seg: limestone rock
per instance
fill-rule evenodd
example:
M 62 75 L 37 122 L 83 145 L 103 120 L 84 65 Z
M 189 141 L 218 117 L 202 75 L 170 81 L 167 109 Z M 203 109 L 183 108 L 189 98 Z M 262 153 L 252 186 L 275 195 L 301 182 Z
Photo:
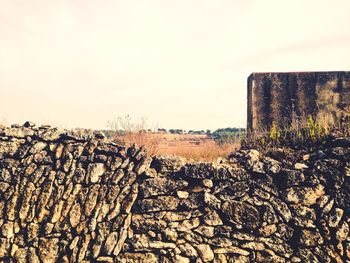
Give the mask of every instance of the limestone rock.
M 287 189 L 286 193 L 286 197 L 289 202 L 302 204 L 307 206 L 308 205 L 312 205 L 316 203 L 320 197 L 321 197 L 325 194 L 323 185 L 318 185 L 314 188 L 308 187 L 294 187 Z
M 340 242 L 346 240 L 349 234 L 349 226 L 347 222 L 343 221 L 340 225 L 340 226 L 337 231 L 336 233 L 336 237 Z
M 166 193 L 169 194 L 176 191 L 176 190 L 181 189 L 187 186 L 188 184 L 186 181 L 182 180 L 174 180 L 167 177 L 158 177 L 156 178 L 152 178 L 144 180 L 140 187 L 140 191 L 141 193 L 144 197 L 148 197 L 156 195 L 161 195 Z
M 189 193 L 185 191 L 177 191 L 176 193 L 179 198 L 181 199 L 185 199 L 189 197 Z
M 70 223 L 74 229 L 78 224 L 79 224 L 81 215 L 81 208 L 79 203 L 75 203 L 77 204 L 74 204 L 69 214 L 69 217 Z
M 34 127 L 37 125 L 35 123 L 30 121 L 26 121 L 23 125 L 23 127 L 30 128 Z
M 176 241 L 178 237 L 178 234 L 176 230 L 174 230 L 167 228 L 166 230 L 165 228 L 164 235 L 166 240 L 172 241 Z
M 18 141 L 0 141 L 0 157 L 2 158 L 4 156 L 13 156 L 17 151 L 20 145 L 20 142 Z
M 220 209 L 221 205 L 221 200 L 217 198 L 216 197 L 215 195 L 205 192 L 204 195 L 204 203 L 206 203 L 210 208 L 219 209 Z
M 209 237 L 209 238 L 214 236 L 214 228 L 215 227 L 202 225 L 200 226 L 194 230 L 195 232 L 207 237 Z
M 167 223 L 163 220 L 151 218 L 147 218 L 141 214 L 134 214 L 132 218 L 132 226 L 140 231 L 146 232 L 149 230 L 158 232 L 162 232 L 167 226 Z
M 105 167 L 103 163 L 92 163 L 94 164 L 89 164 L 88 169 L 88 174 L 89 182 L 93 183 L 97 183 L 100 179 L 100 177 L 104 174 L 105 170 Z
M 200 222 L 199 218 L 193 218 L 191 219 L 185 220 L 179 223 L 180 224 L 176 223 L 177 225 L 176 230 L 182 232 L 186 232 L 199 226 Z
M 201 244 L 197 246 L 198 255 L 199 255 L 203 262 L 209 262 L 213 260 L 214 258 L 214 254 L 211 248 L 208 244 Z
M 145 262 L 157 262 L 159 261 L 156 255 L 152 253 L 147 253 L 143 252 L 145 253 L 126 253 L 118 257 L 117 256 L 117 261 L 123 263 L 129 263 Z
M 242 249 L 238 247 L 232 246 L 229 247 L 221 248 L 214 249 L 214 253 L 218 254 L 222 254 L 222 253 L 226 254 L 230 253 L 237 254 L 245 256 L 248 256 L 249 254 L 250 253 L 246 250 Z
M 39 135 L 42 140 L 47 141 L 55 141 L 59 139 L 62 135 L 64 133 L 60 130 L 56 128 L 49 128 L 51 129 L 46 129 Z
M 230 201 L 223 203 L 222 209 L 223 213 L 227 219 L 228 220 L 236 225 L 236 226 L 241 227 L 245 227 L 249 229 L 256 229 L 261 224 L 259 211 L 254 207 L 244 202 Z
M 39 245 L 38 250 L 40 259 L 44 262 L 52 263 L 56 262 L 57 258 L 58 258 L 59 240 L 58 238 L 41 238 L 39 241 Z
M 144 199 L 139 201 L 137 207 L 138 211 L 142 213 L 149 212 L 163 211 L 167 211 L 176 210 L 177 207 L 179 203 L 179 199 L 176 198 L 171 196 L 159 196 L 155 199 Z
M 23 127 L 13 128 L 8 128 L 4 130 L 5 137 L 6 136 L 18 138 L 25 138 L 25 137 L 34 135 L 34 131 L 32 129 L 25 127 L 21 126 Z
M 185 256 L 190 257 L 198 257 L 198 253 L 197 251 L 191 244 L 187 243 L 183 243 L 178 246 L 182 254 L 183 253 Z
M 175 156 L 156 156 L 158 157 L 154 157 L 151 164 L 151 168 L 157 169 L 156 170 L 157 172 L 162 174 L 163 173 L 176 172 L 184 165 L 184 161 L 182 158 Z
M 14 227 L 13 222 L 9 222 L 7 223 L 6 223 L 2 226 L 1 231 L 2 236 L 7 238 L 8 239 L 12 238 L 14 235 Z
M 214 210 L 208 210 L 207 214 L 204 218 L 204 221 L 207 225 L 211 226 L 215 226 L 222 225 L 223 223 L 220 217 L 216 211 Z
M 111 254 L 117 243 L 118 239 L 118 233 L 116 232 L 111 232 L 108 236 L 105 243 L 105 250 L 108 255 L 112 255 Z
M 301 244 L 308 247 L 315 246 L 322 244 L 323 244 L 323 239 L 319 232 L 315 230 L 312 230 L 304 229 L 301 231 L 300 242 L 299 240 L 300 244 Z
M 174 258 L 175 262 L 182 263 L 190 263 L 190 259 L 189 258 L 178 255 L 177 256 L 176 254 Z
M 247 158 L 246 164 L 248 169 L 249 169 L 254 172 L 259 173 L 265 173 L 264 169 L 264 165 L 260 160 L 260 155 L 259 151 L 258 151 L 254 149 L 248 151 L 245 157 Z
M 339 223 L 343 216 L 344 212 L 344 210 L 339 208 L 335 208 L 328 216 L 328 223 L 330 227 L 337 227 Z
M 18 249 L 17 249 L 13 256 L 13 257 L 15 261 L 15 262 L 22 263 L 26 263 L 27 261 L 27 250 L 24 248 L 20 248 Z
M 204 186 L 208 188 L 212 188 L 213 186 L 213 181 L 210 179 L 203 179 L 202 183 L 203 185 Z
M 306 169 L 309 167 L 305 164 L 301 163 L 296 163 L 294 166 L 294 168 L 297 170 L 301 170 Z

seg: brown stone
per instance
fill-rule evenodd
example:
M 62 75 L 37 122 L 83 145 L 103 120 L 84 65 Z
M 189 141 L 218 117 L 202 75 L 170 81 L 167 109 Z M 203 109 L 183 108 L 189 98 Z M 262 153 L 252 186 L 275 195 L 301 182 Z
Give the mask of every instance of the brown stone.
M 319 232 L 317 230 L 313 230 L 303 229 L 301 232 L 300 240 L 299 243 L 305 246 L 310 247 L 319 245 L 323 244 L 323 239 Z
M 207 210 L 207 214 L 204 217 L 204 221 L 207 225 L 211 226 L 215 226 L 222 225 L 223 223 L 220 217 L 216 211 L 214 210 Z
M 209 245 L 207 244 L 201 244 L 197 246 L 198 255 L 199 255 L 203 262 L 209 262 L 213 260 L 214 259 L 214 255 L 213 251 Z
M 58 258 L 59 240 L 58 238 L 40 238 L 39 241 L 39 245 L 38 250 L 40 259 L 44 262 L 52 263 L 56 262 L 57 258 Z
M 79 203 L 75 203 L 72 208 L 69 214 L 69 219 L 70 223 L 74 229 L 78 224 L 79 224 L 81 215 L 81 208 Z
M 100 179 L 100 178 L 104 173 L 106 169 L 103 163 L 92 163 L 94 164 L 89 164 L 88 168 L 88 172 L 87 177 L 89 181 L 89 182 L 93 183 L 97 183 Z

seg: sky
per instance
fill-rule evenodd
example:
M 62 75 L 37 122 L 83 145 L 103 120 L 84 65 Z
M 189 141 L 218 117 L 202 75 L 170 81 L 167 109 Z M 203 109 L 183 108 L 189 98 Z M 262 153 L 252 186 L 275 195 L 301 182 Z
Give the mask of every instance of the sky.
M 49 124 L 63 128 L 79 127 L 97 129 L 103 129 L 117 116 L 130 115 L 136 121 L 143 117 L 151 128 L 212 129 L 226 127 L 245 127 L 247 108 L 247 77 L 253 72 L 350 70 L 350 0 L 221 0 L 217 1 L 197 0 L 131 0 L 125 1 L 59 0 L 0 0 L 0 122 L 7 124 L 22 123 L 28 120 L 41 124 Z

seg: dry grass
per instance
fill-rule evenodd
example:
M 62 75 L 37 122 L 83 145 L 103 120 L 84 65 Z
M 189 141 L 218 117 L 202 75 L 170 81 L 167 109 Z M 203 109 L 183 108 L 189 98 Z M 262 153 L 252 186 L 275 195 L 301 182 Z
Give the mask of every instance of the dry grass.
M 146 147 L 147 151 L 150 156 L 159 155 L 176 155 L 189 160 L 198 161 L 214 161 L 221 157 L 226 157 L 233 151 L 240 147 L 240 142 L 238 141 L 234 143 L 218 144 L 209 136 L 201 134 L 179 134 L 157 133 L 148 131 L 149 126 L 145 119 L 134 120 L 128 115 L 125 116 L 118 116 L 113 120 L 108 123 L 109 129 L 113 131 L 112 140 L 121 145 L 128 146 L 135 144 L 139 146 L 143 145 Z
M 185 146 L 181 144 L 172 147 L 166 148 L 161 148 L 158 154 L 167 155 L 173 155 L 180 156 L 188 160 L 197 161 L 215 161 L 219 158 L 225 158 L 231 153 L 239 148 L 240 144 L 239 142 L 236 143 L 219 145 L 213 141 L 209 141 L 195 146 L 189 145 Z
M 239 141 L 232 143 L 228 143 L 220 145 L 218 144 L 211 138 L 206 135 L 178 134 L 168 134 L 144 132 L 137 132 L 133 133 L 128 133 L 124 135 L 120 135 L 116 134 L 113 140 L 120 144 L 128 146 L 135 143 L 137 145 L 145 145 L 147 151 L 150 156 L 157 155 L 174 155 L 182 157 L 187 160 L 198 161 L 214 161 L 220 158 L 225 158 L 233 151 L 238 149 L 240 145 Z
M 143 145 L 146 147 L 148 154 L 152 156 L 158 154 L 159 154 L 160 143 L 160 139 L 157 135 L 157 134 L 138 131 L 140 132 L 129 132 L 125 134 L 117 134 L 119 133 L 114 134 L 113 139 L 115 142 L 121 145 L 127 146 L 127 147 L 133 144 L 135 144 L 139 146 Z

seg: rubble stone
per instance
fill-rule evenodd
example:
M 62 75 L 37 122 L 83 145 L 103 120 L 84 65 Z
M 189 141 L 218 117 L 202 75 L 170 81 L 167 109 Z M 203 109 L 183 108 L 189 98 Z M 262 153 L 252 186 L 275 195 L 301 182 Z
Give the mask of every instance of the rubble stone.
M 184 159 L 176 157 L 148 157 L 145 149 L 134 146 L 126 148 L 107 141 L 101 133 L 86 130 L 64 131 L 49 127 L 38 127 L 27 125 L 0 129 L 0 261 L 19 262 L 181 262 L 317 262 L 346 262 L 350 260 L 349 222 L 350 218 L 349 144 L 346 139 L 329 141 L 315 150 L 305 151 L 284 148 L 268 152 L 252 149 L 243 149 L 232 154 L 232 159 L 226 159 L 213 163 L 185 163 Z

